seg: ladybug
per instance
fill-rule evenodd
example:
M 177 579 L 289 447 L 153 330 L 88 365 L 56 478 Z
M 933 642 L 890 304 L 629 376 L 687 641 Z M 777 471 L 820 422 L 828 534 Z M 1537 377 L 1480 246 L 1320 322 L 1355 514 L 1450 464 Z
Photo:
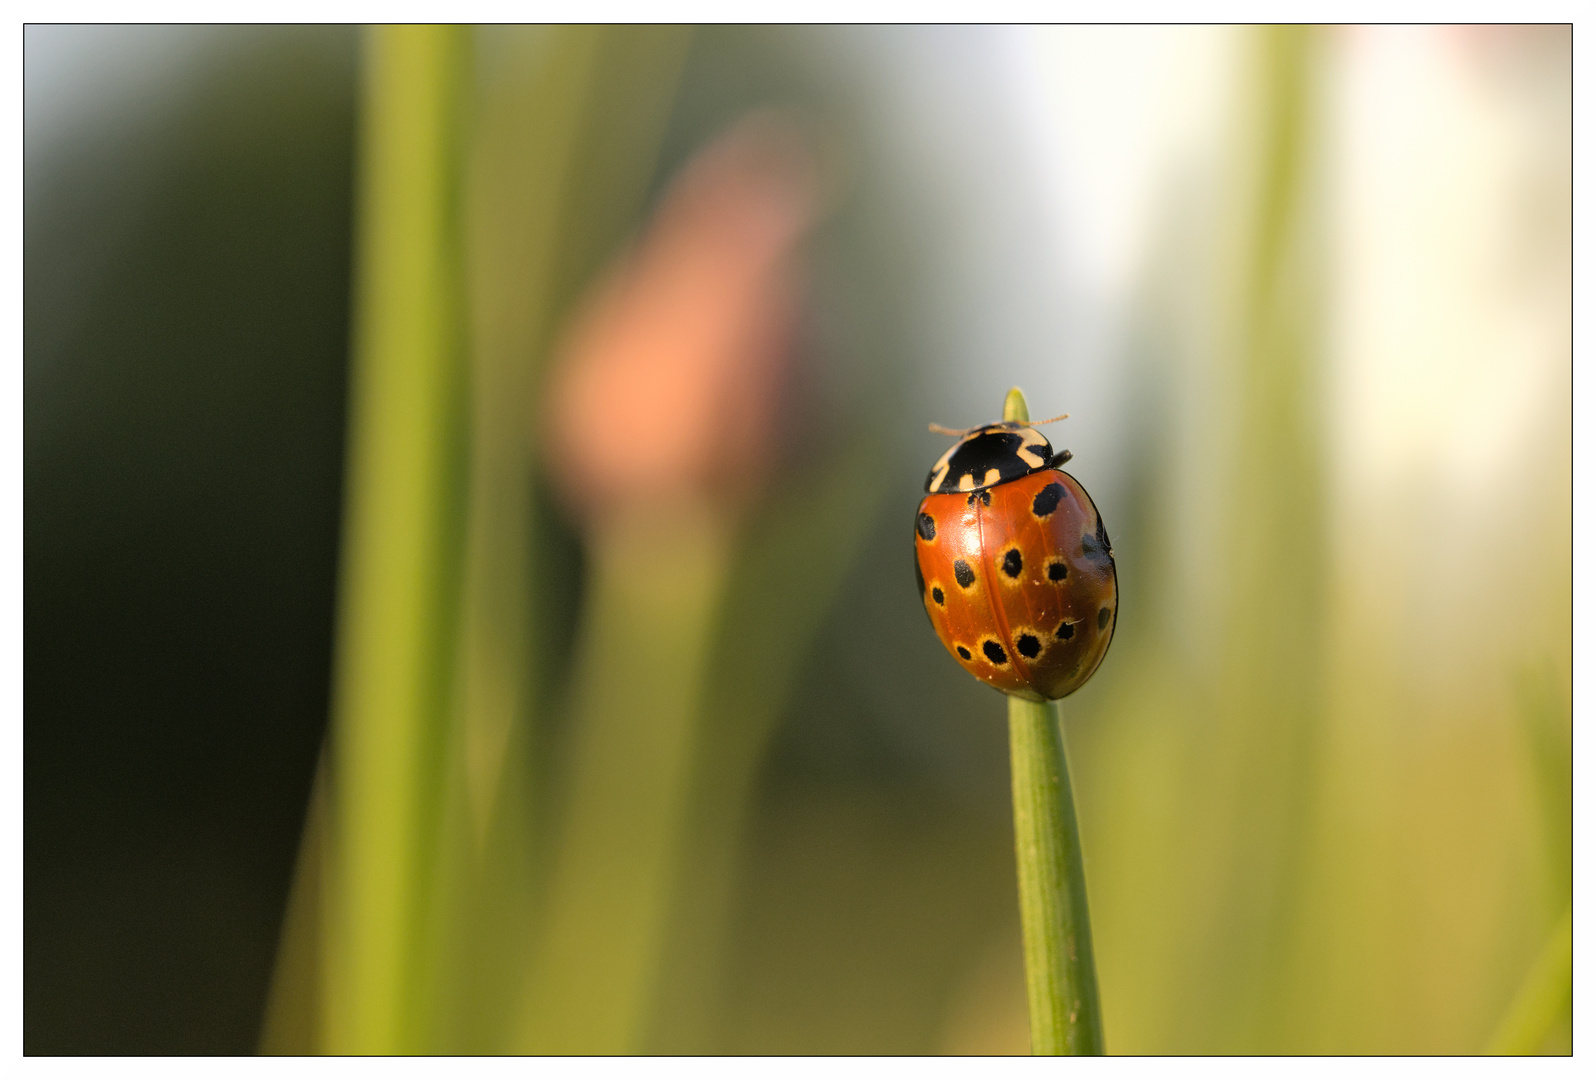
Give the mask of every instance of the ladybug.
M 1117 612 L 1117 580 L 1112 548 L 1101 517 L 1083 486 L 1058 467 L 1072 458 L 1068 449 L 1055 454 L 1049 441 L 1030 422 L 1002 421 L 959 432 L 932 425 L 932 430 L 960 438 L 932 467 L 915 518 L 916 577 L 924 607 L 942 644 L 970 674 L 1006 693 L 1038 702 L 1063 698 L 1083 686 L 1100 664 L 1112 638 Z

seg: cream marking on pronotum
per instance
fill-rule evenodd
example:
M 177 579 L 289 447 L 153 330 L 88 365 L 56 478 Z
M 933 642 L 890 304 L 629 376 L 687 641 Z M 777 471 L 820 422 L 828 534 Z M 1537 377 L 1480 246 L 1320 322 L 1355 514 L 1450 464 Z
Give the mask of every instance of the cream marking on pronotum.
M 1018 456 L 1036 469 L 1043 468 L 1051 456 L 1051 446 L 1047 439 L 1034 429 L 1028 428 L 1021 433 L 1023 441 L 1021 446 L 1017 451 Z M 1036 452 L 1039 446 L 1042 453 Z
M 955 431 L 932 424 L 931 431 L 957 436 L 959 440 L 939 458 L 928 475 L 926 490 L 931 493 L 968 492 L 993 486 L 1066 461 L 1071 457 L 1068 450 L 1054 455 L 1050 442 L 1031 424 L 1010 421 L 990 424 L 963 431 Z

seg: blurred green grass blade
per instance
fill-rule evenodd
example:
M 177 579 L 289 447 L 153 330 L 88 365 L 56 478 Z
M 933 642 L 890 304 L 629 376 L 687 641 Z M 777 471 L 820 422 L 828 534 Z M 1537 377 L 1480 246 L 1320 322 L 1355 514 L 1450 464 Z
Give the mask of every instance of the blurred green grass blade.
M 336 1053 L 387 1053 L 408 1050 L 406 1022 L 414 991 L 415 941 L 437 817 L 437 768 L 449 682 L 450 630 L 456 543 L 454 521 L 462 417 L 457 166 L 468 35 L 459 27 L 376 27 L 368 37 L 358 168 L 356 283 L 349 437 L 331 740 L 333 868 L 327 898 L 324 1049 Z
M 548 601 L 538 570 L 549 561 L 546 523 L 539 519 L 532 457 L 542 369 L 554 303 L 551 279 L 558 271 L 561 216 L 590 97 L 601 30 L 594 27 L 508 27 L 478 30 L 477 98 L 466 161 L 463 203 L 469 361 L 469 447 L 456 667 L 446 744 L 436 870 L 422 945 L 426 996 L 416 1014 L 439 1052 L 504 1051 L 513 995 L 526 960 L 530 898 L 535 888 L 535 815 L 528 780 L 551 662 L 539 643 L 539 629 L 564 620 Z
M 1196 972 L 1212 981 L 1200 1007 L 1185 1012 L 1188 1045 L 1214 1051 L 1283 1049 L 1286 1029 L 1297 1013 L 1289 988 L 1311 985 L 1292 979 L 1315 767 L 1325 689 L 1322 671 L 1327 567 L 1323 450 L 1318 404 L 1318 315 L 1324 278 L 1313 247 L 1312 157 L 1316 130 L 1314 105 L 1315 31 L 1307 27 L 1271 27 L 1254 30 L 1253 75 L 1239 157 L 1234 271 L 1222 294 L 1235 422 L 1227 440 L 1231 477 L 1219 551 L 1226 582 L 1218 673 L 1211 700 L 1216 727 L 1194 758 L 1203 772 L 1192 776 L 1191 799 L 1218 809 L 1215 865 L 1197 870 L 1218 885 L 1209 925 L 1193 927 Z
M 461 624 L 460 682 L 455 705 L 473 830 L 481 840 L 504 767 L 507 738 L 551 673 L 545 639 L 561 633 L 539 602 L 548 522 L 537 520 L 534 495 L 544 372 L 560 319 L 636 220 L 655 161 L 690 32 L 679 28 L 493 27 L 483 73 L 483 106 L 472 144 L 467 195 L 467 265 L 472 353 L 471 457 Z
M 704 693 L 703 733 L 694 756 L 679 864 L 672 879 L 668 935 L 654 991 L 653 1014 L 643 1046 L 649 1053 L 692 1054 L 717 1052 L 718 1014 L 729 957 L 738 861 L 761 765 L 814 638 L 853 565 L 885 488 L 887 452 L 869 426 L 854 436 L 839 438 L 832 453 L 782 485 L 782 498 L 767 500 L 744 531 L 715 633 L 709 682 Z
M 1146 501 L 1121 525 L 1128 554 L 1119 575 L 1127 631 L 1117 670 L 1137 672 L 1131 682 L 1101 679 L 1074 703 L 1103 710 L 1074 746 L 1092 767 L 1081 789 L 1088 845 L 1102 836 L 1093 879 L 1106 1013 L 1121 1052 L 1258 1053 L 1291 1048 L 1320 1017 L 1313 1007 L 1324 965 L 1304 956 L 1316 942 L 1304 913 L 1318 901 L 1306 876 L 1318 837 L 1314 815 L 1325 726 L 1329 560 L 1321 332 L 1327 261 L 1317 230 L 1324 204 L 1316 167 L 1322 148 L 1319 102 L 1320 32 L 1308 27 L 1250 27 L 1236 31 L 1237 68 L 1228 127 L 1210 192 L 1197 184 L 1172 196 L 1177 214 L 1211 219 L 1188 233 L 1185 218 L 1154 266 L 1206 266 L 1206 274 L 1158 282 L 1148 336 L 1161 360 L 1145 391 L 1165 404 L 1149 408 L 1143 445 L 1162 459 L 1145 467 Z
M 1486 1053 L 1496 1055 L 1531 1055 L 1544 1052 L 1549 1038 L 1571 1015 L 1572 989 L 1572 936 L 1570 907 L 1555 925 L 1488 1045 Z
M 315 1053 L 322 1045 L 323 910 L 322 898 L 328 867 L 328 777 L 324 754 L 318 761 L 287 903 L 258 1043 L 258 1053 L 265 1055 L 305 1055 Z
M 533 451 L 550 326 L 556 316 L 554 279 L 560 270 L 561 219 L 591 98 L 602 29 L 594 27 L 510 29 L 517 40 L 500 45 L 498 65 L 510 70 L 482 74 L 488 82 L 471 148 L 467 192 L 467 267 L 471 337 L 470 462 L 455 728 L 472 835 L 479 844 L 491 816 L 512 728 L 527 720 L 532 694 L 543 673 L 542 653 L 530 646 L 541 613 L 537 602 L 538 530 L 533 519 Z
M 1568 903 L 1572 890 L 1572 715 L 1569 677 L 1548 660 L 1519 670 L 1516 681 L 1521 727 L 1528 745 L 1535 792 L 1540 806 L 1545 844 L 1548 886 L 1555 903 Z
M 662 945 L 700 721 L 708 651 L 729 563 L 728 523 L 713 513 L 693 514 L 684 507 L 666 527 L 657 512 L 597 535 L 585 627 L 578 660 L 569 797 L 529 999 L 522 1045 L 528 1052 L 566 1054 L 635 1052 L 644 1033 Z
M 538 782 L 550 776 L 548 735 L 567 688 L 570 626 L 577 621 L 574 541 L 555 520 L 537 455 L 545 370 L 564 317 L 640 220 L 692 31 L 679 27 L 488 27 L 478 31 L 480 102 L 468 165 L 466 252 L 472 356 L 472 448 L 457 684 L 453 704 L 436 915 L 430 946 L 436 998 L 430 1011 L 445 1050 L 500 1053 L 516 1045 L 521 1003 L 548 875 L 548 828 L 540 818 L 551 803 Z

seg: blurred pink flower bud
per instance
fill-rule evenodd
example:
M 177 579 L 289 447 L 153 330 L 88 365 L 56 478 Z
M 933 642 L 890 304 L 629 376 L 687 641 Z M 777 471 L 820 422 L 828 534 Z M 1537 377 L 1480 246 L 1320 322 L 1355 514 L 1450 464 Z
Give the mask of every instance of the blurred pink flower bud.
M 793 123 L 771 113 L 748 115 L 691 160 L 674 181 L 640 240 L 603 276 L 580 307 L 557 352 L 550 398 L 550 451 L 555 477 L 566 499 L 591 519 L 683 495 L 723 505 L 748 494 L 765 474 L 775 450 L 772 425 L 791 352 L 799 301 L 797 248 L 818 214 L 817 167 L 810 145 Z

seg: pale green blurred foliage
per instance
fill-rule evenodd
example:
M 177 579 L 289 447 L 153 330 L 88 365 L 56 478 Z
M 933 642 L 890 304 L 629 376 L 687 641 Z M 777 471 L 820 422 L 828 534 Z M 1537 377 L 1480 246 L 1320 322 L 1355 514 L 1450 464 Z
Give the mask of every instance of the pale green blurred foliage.
M 476 33 L 459 176 L 468 384 L 455 463 L 459 505 L 432 567 L 453 605 L 445 617 L 448 700 L 422 736 L 427 776 L 366 806 L 366 826 L 416 814 L 408 922 L 367 926 L 375 971 L 400 972 L 378 1001 L 316 973 L 348 943 L 326 935 L 317 880 L 361 873 L 324 846 L 327 811 L 350 812 L 336 765 L 311 817 L 263 1046 L 271 1050 L 795 1052 L 1024 1052 L 1025 1008 L 1002 762 L 1002 703 L 952 669 L 912 604 L 907 523 L 924 465 L 910 434 L 928 419 L 972 421 L 999 402 L 972 402 L 965 417 L 913 417 L 915 358 L 906 353 L 913 211 L 897 207 L 857 128 L 837 131 L 856 184 L 817 244 L 815 292 L 831 305 L 818 347 L 852 396 L 823 402 L 823 423 L 736 531 L 684 554 L 594 551 L 580 564 L 537 466 L 536 404 L 551 340 L 581 292 L 635 230 L 664 180 L 739 93 L 755 105 L 787 76 L 725 81 L 788 54 L 819 57 L 785 92 L 844 129 L 855 84 L 821 76 L 844 50 L 823 33 L 561 27 Z M 1297 28 L 1237 32 L 1238 73 L 1216 176 L 1173 192 L 1162 210 L 1129 352 L 1135 454 L 1123 490 L 1094 491 L 1116 545 L 1122 598 L 1116 643 L 1092 684 L 1066 703 L 1109 1052 L 1480 1052 L 1518 999 L 1567 1000 L 1520 991 L 1571 898 L 1569 392 L 1554 388 L 1492 486 L 1469 489 L 1466 515 L 1411 490 L 1358 487 L 1336 455 L 1347 286 L 1334 88 L 1346 75 L 1347 33 Z M 1566 310 L 1568 229 L 1553 209 L 1549 240 L 1532 254 L 1545 323 Z M 672 790 L 651 803 L 629 731 L 667 738 L 650 724 L 675 724 Z M 572 841 L 621 829 L 646 804 L 671 813 L 637 821 L 633 858 Z M 1533 65 L 1567 64 L 1567 37 L 1550 30 L 1523 48 Z M 1567 323 L 1546 333 L 1537 370 L 1568 371 Z M 680 571 L 685 600 L 653 578 L 629 590 L 624 566 Z M 858 749 L 801 751 L 809 732 L 861 732 Z M 1475 536 L 1460 558 L 1431 566 L 1434 534 Z M 396 901 L 392 887 L 369 881 L 354 926 Z M 351 1006 L 381 1012 L 358 1037 L 327 1026 Z M 1541 1018 L 1543 1049 L 1568 1049 L 1567 1012 Z M 881 732 L 923 737 L 930 768 Z M 346 850 L 365 841 L 348 819 L 333 831 Z
M 1351 229 L 1330 153 L 1331 78 L 1348 79 L 1348 34 L 1269 31 L 1244 91 L 1231 161 L 1239 174 L 1212 205 L 1214 227 L 1172 251 L 1150 296 L 1156 350 L 1177 359 L 1151 474 L 1147 562 L 1121 570 L 1125 625 L 1116 662 L 1137 671 L 1082 721 L 1079 768 L 1106 1016 L 1114 1047 L 1121 1051 L 1479 1052 L 1569 901 L 1570 679 L 1569 394 L 1554 383 L 1500 488 L 1475 484 L 1461 515 L 1439 498 L 1341 482 L 1348 469 L 1328 453 L 1337 337 L 1327 333 L 1332 301 L 1354 290 L 1331 275 Z M 1566 230 L 1543 247 L 1545 352 L 1491 357 L 1504 383 L 1567 372 Z M 1566 65 L 1566 37 L 1528 42 L 1529 64 Z M 1434 531 L 1489 536 L 1453 563 Z M 1566 1004 L 1546 1046 L 1568 1048 Z M 1431 274 L 1451 255 L 1435 250 L 1417 260 Z M 1217 269 L 1208 282 L 1179 276 L 1204 263 Z M 1442 626 L 1435 614 L 1451 608 L 1460 622 Z

